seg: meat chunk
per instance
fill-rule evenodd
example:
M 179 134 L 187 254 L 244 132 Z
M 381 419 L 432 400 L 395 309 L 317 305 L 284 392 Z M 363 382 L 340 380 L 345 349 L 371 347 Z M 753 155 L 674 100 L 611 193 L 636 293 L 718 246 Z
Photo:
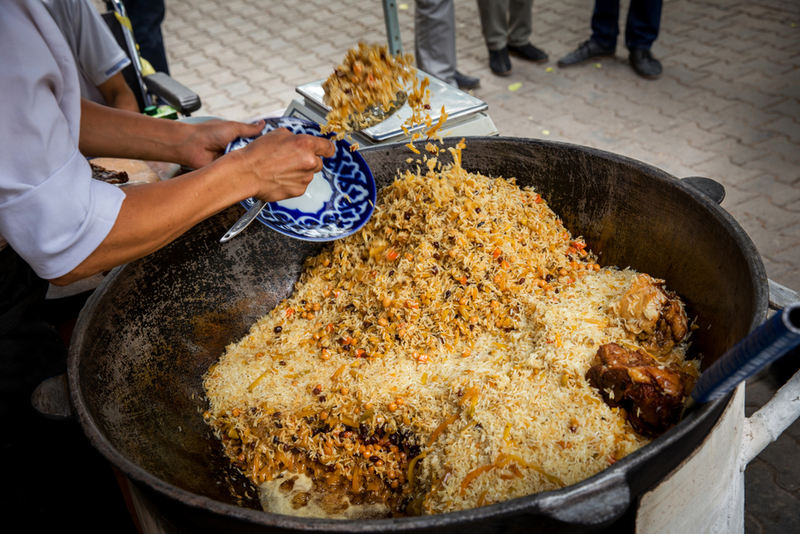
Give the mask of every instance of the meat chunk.
M 690 393 L 694 383 L 693 377 L 682 371 L 666 368 L 641 349 L 634 351 L 613 343 L 601 345 L 596 356 L 596 364 L 587 371 L 586 377 L 590 384 L 599 390 L 605 402 L 612 407 L 622 407 L 627 413 L 627 419 L 635 430 L 642 435 L 654 437 L 659 436 L 678 422 L 685 398 Z
M 128 182 L 129 178 L 127 172 L 110 170 L 90 162 L 90 166 L 92 171 L 92 178 L 112 184 L 120 184 Z
M 649 351 L 655 354 L 667 354 L 686 337 L 688 330 L 688 320 L 682 302 L 673 294 L 667 292 L 662 288 L 663 281 L 654 279 L 643 273 L 638 275 L 625 295 L 610 307 L 611 315 L 618 317 L 627 331 Z

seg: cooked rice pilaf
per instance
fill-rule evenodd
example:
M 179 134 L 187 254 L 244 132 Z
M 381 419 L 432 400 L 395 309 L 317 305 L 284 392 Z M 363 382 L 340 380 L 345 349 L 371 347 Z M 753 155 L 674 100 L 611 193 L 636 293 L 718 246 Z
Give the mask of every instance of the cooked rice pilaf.
M 326 117 L 326 123 L 322 128 L 323 133 L 333 132 L 336 139 L 342 139 L 349 133 L 361 130 L 372 125 L 393 109 L 400 93 L 405 93 L 411 114 L 404 122 L 403 129 L 424 123 L 430 128 L 429 106 L 430 94 L 428 77 L 418 78 L 413 67 L 413 55 L 399 53 L 395 57 L 389 53 L 387 45 L 361 43 L 356 47 L 348 50 L 344 59 L 322 85 L 324 92 L 323 102 L 330 108 Z
M 389 516 L 431 514 L 462 510 L 574 484 L 596 474 L 650 441 L 634 432 L 619 408 L 610 408 L 585 378 L 600 345 L 611 342 L 635 349 L 641 345 L 608 310 L 626 293 L 637 274 L 634 270 L 600 266 L 581 238 L 573 237 L 536 191 L 516 186 L 514 180 L 483 176 L 460 168 L 461 142 L 452 152 L 453 162 L 443 167 L 434 156 L 420 159 L 415 171 L 407 170 L 381 192 L 373 217 L 359 233 L 336 242 L 306 263 L 293 295 L 257 322 L 243 339 L 231 345 L 204 378 L 210 407 L 205 414 L 235 465 L 261 490 L 265 508 L 272 512 L 338 517 Z M 685 360 L 685 342 L 657 360 L 697 377 L 697 361 Z

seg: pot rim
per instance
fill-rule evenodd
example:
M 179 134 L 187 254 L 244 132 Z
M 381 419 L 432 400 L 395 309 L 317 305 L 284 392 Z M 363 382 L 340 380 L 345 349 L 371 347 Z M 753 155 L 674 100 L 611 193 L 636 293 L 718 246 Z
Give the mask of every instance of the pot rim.
M 535 511 L 550 510 L 608 486 L 630 485 L 626 477 L 630 467 L 648 462 L 662 449 L 672 446 L 692 431 L 695 423 L 712 411 L 719 411 L 711 425 L 717 421 L 722 412 L 730 408 L 733 393 L 698 408 L 662 436 L 587 479 L 561 489 L 524 496 L 477 508 L 426 516 L 367 520 L 340 520 L 305 518 L 275 514 L 225 503 L 183 489 L 160 479 L 123 455 L 108 441 L 88 409 L 80 389 L 79 365 L 82 336 L 73 336 L 69 352 L 68 372 L 70 396 L 82 428 L 93 446 L 129 477 L 162 495 L 188 506 L 261 526 L 282 528 L 300 531 L 373 532 L 387 529 L 407 531 L 423 528 L 442 527 Z M 751 239 L 731 215 L 718 204 L 692 186 L 654 166 L 625 156 L 590 147 L 562 142 L 514 137 L 465 137 L 467 143 L 504 142 L 575 149 L 593 156 L 641 169 L 652 179 L 667 180 L 698 202 L 726 227 L 734 230 L 733 237 L 746 257 L 751 277 L 755 281 L 754 312 L 750 327 L 751 331 L 766 319 L 768 304 L 768 281 L 761 257 Z M 105 288 L 125 271 L 124 265 L 114 269 L 90 297 L 79 317 L 74 331 L 81 332 L 89 321 L 94 304 L 104 292 Z M 364 148 L 361 152 L 365 154 L 398 147 L 404 143 Z M 622 514 L 630 503 L 626 504 L 615 516 L 602 518 L 596 524 L 609 522 Z

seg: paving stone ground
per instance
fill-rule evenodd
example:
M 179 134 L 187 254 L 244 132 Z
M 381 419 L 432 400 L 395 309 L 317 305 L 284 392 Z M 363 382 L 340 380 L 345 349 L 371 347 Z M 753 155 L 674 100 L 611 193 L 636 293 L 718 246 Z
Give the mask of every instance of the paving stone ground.
M 512 75 L 504 79 L 491 74 L 475 1 L 456 0 L 457 36 L 459 70 L 481 77 L 481 85 L 473 94 L 489 103 L 489 112 L 501 135 L 552 139 L 604 149 L 649 163 L 679 177 L 704 175 L 723 183 L 728 193 L 723 204 L 756 243 L 770 278 L 792 288 L 800 288 L 800 15 L 800 3 L 790 0 L 764 0 L 758 3 L 730 0 L 665 0 L 660 35 L 652 50 L 666 68 L 660 80 L 640 79 L 629 66 L 622 36 L 615 57 L 568 69 L 558 69 L 555 61 L 589 36 L 592 0 L 537 0 L 534 5 L 532 42 L 550 54 L 550 63 L 538 66 L 514 59 Z M 387 38 L 380 1 L 343 1 L 169 0 L 168 13 L 163 26 L 172 75 L 201 94 L 203 113 L 243 120 L 273 110 L 285 108 L 296 95 L 295 86 L 326 77 L 345 51 L 359 40 L 382 43 Z M 413 52 L 413 2 L 397 3 L 404 52 Z M 522 83 L 515 92 L 508 89 L 515 83 Z
M 459 71 L 481 77 L 481 85 L 473 94 L 489 103 L 489 112 L 501 135 L 551 139 L 603 149 L 649 163 L 678 177 L 707 176 L 724 184 L 728 195 L 721 205 L 732 214 L 758 247 L 770 279 L 800 291 L 800 3 L 795 0 L 664 0 L 661 31 L 652 51 L 665 65 L 660 80 L 643 80 L 631 70 L 622 36 L 615 57 L 568 69 L 558 69 L 555 61 L 588 37 L 593 0 L 535 0 L 531 41 L 549 53 L 549 64 L 535 65 L 512 59 L 514 72 L 506 79 L 491 75 L 475 0 L 455 0 Z M 386 35 L 381 2 L 358 0 L 198 0 L 168 0 L 164 32 L 172 76 L 198 92 L 204 104 L 200 113 L 241 120 L 286 107 L 295 96 L 296 85 L 324 78 L 356 41 L 385 42 Z M 797 422 L 747 468 L 746 534 L 800 532 L 800 429 Z M 772 394 L 777 384 L 765 373 L 748 386 L 748 411 L 752 411 Z M 403 50 L 413 52 L 413 2 L 398 3 Z M 627 13 L 628 1 L 623 1 L 622 14 Z

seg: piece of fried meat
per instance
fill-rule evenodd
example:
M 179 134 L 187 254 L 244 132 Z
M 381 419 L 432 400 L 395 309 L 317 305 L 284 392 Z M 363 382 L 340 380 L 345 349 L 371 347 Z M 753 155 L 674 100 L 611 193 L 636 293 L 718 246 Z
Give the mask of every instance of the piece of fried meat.
M 694 384 L 694 377 L 682 371 L 665 367 L 641 349 L 634 351 L 613 343 L 600 346 L 596 356 L 596 363 L 587 372 L 586 377 L 590 384 L 599 390 L 605 402 L 612 407 L 622 407 L 627 413 L 626 417 L 634 429 L 642 435 L 653 437 L 660 436 L 679 421 L 684 401 L 691 391 Z

